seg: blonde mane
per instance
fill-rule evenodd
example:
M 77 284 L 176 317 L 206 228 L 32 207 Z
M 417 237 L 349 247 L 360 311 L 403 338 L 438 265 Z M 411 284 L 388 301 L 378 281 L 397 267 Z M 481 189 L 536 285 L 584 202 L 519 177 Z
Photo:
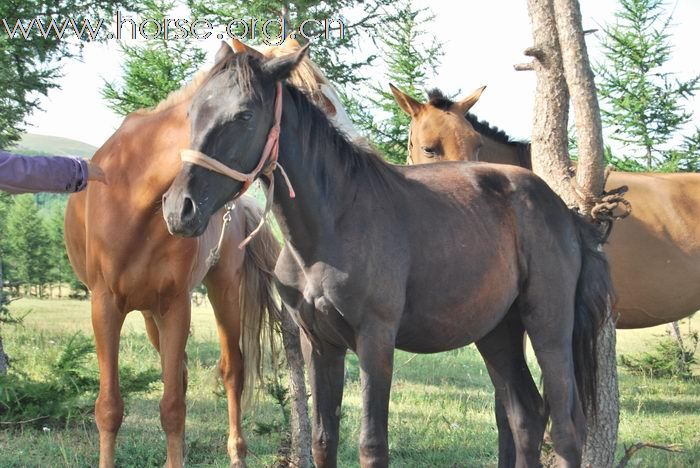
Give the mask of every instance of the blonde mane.
M 196 72 L 192 80 L 179 89 L 176 90 L 169 93 L 165 99 L 159 102 L 156 106 L 149 108 L 144 108 L 134 111 L 134 114 L 145 115 L 157 113 L 170 108 L 186 100 L 191 98 L 203 83 L 208 73 L 208 68 Z
M 316 64 L 311 61 L 308 57 L 304 57 L 301 63 L 296 67 L 289 80 L 293 85 L 307 93 L 316 104 L 323 102 L 324 96 L 321 90 L 321 85 L 330 85 Z M 203 83 L 209 71 L 209 67 L 196 72 L 192 80 L 179 89 L 171 92 L 166 98 L 153 107 L 140 109 L 134 112 L 134 114 L 144 115 L 158 113 L 181 103 L 191 98 Z M 291 47 L 286 43 L 280 46 L 259 47 L 259 51 L 268 58 L 272 58 L 286 55 L 292 51 Z
M 319 104 L 323 102 L 324 98 L 321 88 L 322 85 L 330 85 L 318 66 L 307 57 L 306 55 L 294 70 L 288 81 L 296 87 L 308 94 L 315 103 Z M 269 46 L 257 48 L 263 55 L 269 58 L 273 58 L 286 55 L 298 48 L 298 43 L 286 42 L 279 46 Z

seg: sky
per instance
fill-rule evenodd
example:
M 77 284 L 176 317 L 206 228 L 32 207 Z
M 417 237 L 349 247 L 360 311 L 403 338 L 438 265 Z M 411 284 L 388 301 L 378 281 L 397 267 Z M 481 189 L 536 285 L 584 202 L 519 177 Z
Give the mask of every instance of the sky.
M 438 87 L 449 94 L 467 95 L 480 86 L 487 85 L 487 89 L 472 110 L 478 117 L 498 126 L 514 138 L 529 138 L 536 80 L 534 72 L 515 72 L 512 65 L 530 60 L 521 53 L 532 41 L 526 0 L 457 0 L 415 0 L 416 6 L 430 6 L 436 18 L 425 28 L 443 44 L 444 54 L 436 75 L 428 87 Z M 116 39 L 104 44 L 85 44 L 82 61 L 65 59 L 60 65 L 64 76 L 59 80 L 60 89 L 54 89 L 41 99 L 41 109 L 28 119 L 29 132 L 76 139 L 99 147 L 120 125 L 122 118 L 109 110 L 99 94 L 105 80 L 112 81 L 120 77 L 120 54 Z M 674 50 L 668 69 L 683 79 L 700 73 L 698 47 L 700 43 L 700 0 L 678 0 L 667 3 L 675 12 L 671 31 Z M 599 29 L 612 21 L 617 2 L 610 0 L 580 0 L 584 29 Z M 586 36 L 591 61 L 600 60 L 599 34 Z M 201 44 L 209 53 L 210 63 L 221 41 L 213 37 Z M 692 125 L 700 126 L 700 96 L 688 104 L 696 116 Z

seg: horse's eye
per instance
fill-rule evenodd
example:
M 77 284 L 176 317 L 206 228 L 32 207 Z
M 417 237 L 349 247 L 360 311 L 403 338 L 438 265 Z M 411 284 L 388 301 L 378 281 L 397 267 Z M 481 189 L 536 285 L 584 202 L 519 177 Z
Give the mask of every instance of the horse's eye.
M 244 111 L 237 113 L 234 117 L 235 120 L 248 121 L 252 118 L 252 112 L 248 111 Z
M 434 158 L 437 154 L 437 150 L 433 147 L 427 146 L 422 146 L 421 148 L 425 155 L 430 158 Z

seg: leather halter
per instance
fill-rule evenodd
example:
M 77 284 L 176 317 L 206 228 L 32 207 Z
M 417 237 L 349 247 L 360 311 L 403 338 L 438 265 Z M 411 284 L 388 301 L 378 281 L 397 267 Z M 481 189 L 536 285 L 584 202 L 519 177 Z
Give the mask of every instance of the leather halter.
M 282 85 L 278 81 L 276 88 L 274 115 L 273 124 L 269 131 L 266 143 L 258 163 L 254 170 L 248 173 L 243 173 L 230 168 L 219 161 L 197 150 L 187 149 L 181 150 L 180 157 L 182 161 L 200 166 L 228 177 L 235 180 L 243 182 L 243 187 L 236 193 L 231 202 L 237 199 L 245 193 L 259 175 L 265 176 L 269 181 L 266 206 L 259 224 L 239 245 L 241 249 L 250 242 L 263 226 L 267 214 L 271 208 L 274 191 L 274 170 L 279 169 L 288 187 L 290 198 L 295 198 L 295 194 L 287 174 L 278 162 L 279 150 L 279 142 L 282 108 Z M 223 239 L 223 232 L 220 240 L 218 250 Z M 226 211 L 230 218 L 230 208 Z M 233 205 L 229 201 L 229 207 Z

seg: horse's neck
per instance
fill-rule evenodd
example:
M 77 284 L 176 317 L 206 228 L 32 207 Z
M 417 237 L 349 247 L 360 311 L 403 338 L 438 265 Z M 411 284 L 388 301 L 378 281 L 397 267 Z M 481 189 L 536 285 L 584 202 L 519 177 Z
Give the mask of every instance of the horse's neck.
M 286 240 L 290 241 L 294 248 L 302 252 L 312 252 L 316 245 L 334 224 L 336 213 L 342 198 L 348 195 L 350 188 L 346 188 L 346 182 L 339 159 L 322 139 L 329 136 L 305 127 L 311 124 L 300 113 L 290 98 L 285 97 L 280 136 L 279 163 L 287 174 L 296 198 L 290 198 L 287 184 L 279 169 L 274 172 L 275 184 L 273 210 Z
M 142 212 L 150 216 L 153 212 L 153 207 L 159 204 L 163 194 L 172 183 L 180 167 L 178 149 L 187 147 L 189 143 L 189 130 L 186 118 L 186 105 L 164 110 L 156 114 L 144 115 L 135 115 L 128 117 L 114 136 L 105 152 L 105 169 L 109 176 L 118 179 L 109 188 L 119 193 L 117 199 L 130 204 L 132 212 Z
M 479 161 L 502 164 L 506 164 L 525 167 L 529 167 L 529 146 L 525 143 L 518 143 L 512 144 L 500 142 L 489 137 L 482 135 L 482 147 L 479 152 Z

